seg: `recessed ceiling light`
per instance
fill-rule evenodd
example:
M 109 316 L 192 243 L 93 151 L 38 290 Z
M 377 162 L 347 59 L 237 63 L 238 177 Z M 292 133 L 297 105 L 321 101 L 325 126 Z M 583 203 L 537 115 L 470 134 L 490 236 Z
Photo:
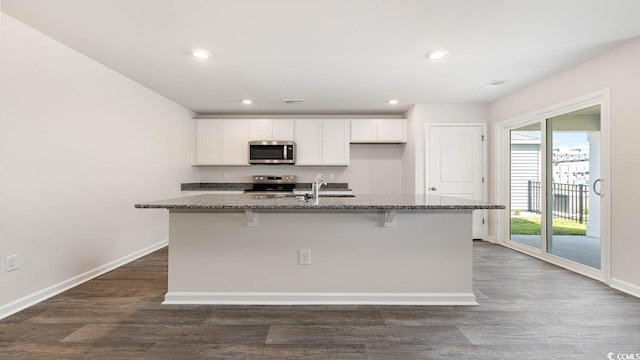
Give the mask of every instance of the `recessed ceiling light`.
M 211 58 L 211 54 L 208 51 L 200 49 L 195 49 L 191 51 L 192 56 L 200 60 L 207 60 Z
M 399 100 L 397 99 L 391 99 L 387 101 L 388 103 L 389 104 L 394 105 L 399 103 Z
M 436 61 L 444 59 L 448 54 L 448 51 L 446 50 L 435 50 L 426 54 L 426 56 L 429 60 Z
M 248 105 L 252 104 L 254 102 L 250 99 L 243 99 L 242 102 L 243 104 Z

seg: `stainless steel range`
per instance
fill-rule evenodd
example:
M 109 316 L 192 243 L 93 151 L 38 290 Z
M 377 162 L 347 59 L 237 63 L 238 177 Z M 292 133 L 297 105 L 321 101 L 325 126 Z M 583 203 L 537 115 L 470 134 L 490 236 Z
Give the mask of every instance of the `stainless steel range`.
M 245 193 L 252 193 L 258 195 L 271 195 L 275 196 L 280 195 L 292 195 L 296 186 L 296 175 L 253 175 L 252 189 L 245 189 Z

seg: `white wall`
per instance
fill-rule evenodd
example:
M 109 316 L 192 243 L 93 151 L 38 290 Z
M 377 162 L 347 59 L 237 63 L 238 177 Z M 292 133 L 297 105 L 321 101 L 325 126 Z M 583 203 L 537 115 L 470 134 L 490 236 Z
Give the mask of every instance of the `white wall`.
M 136 202 L 180 196 L 179 183 L 193 181 L 195 177 L 190 165 L 193 124 L 191 112 L 127 78 L 2 13 L 1 36 L 0 173 L 0 260 L 0 318 L 16 309 L 30 295 L 167 239 L 168 235 L 168 216 L 166 212 L 133 209 Z M 4 258 L 12 254 L 19 254 L 19 270 L 4 273 Z
M 350 165 L 346 167 L 260 165 L 252 166 L 199 166 L 199 182 L 252 182 L 251 176 L 256 174 L 265 175 L 297 175 L 297 182 L 311 182 L 317 173 L 321 173 L 326 181 L 330 183 L 334 182 L 347 183 L 355 194 L 400 194 L 402 189 L 402 153 L 405 145 L 399 144 L 352 144 L 350 150 Z M 380 172 L 380 179 L 374 179 L 374 172 Z M 228 179 L 224 178 L 224 173 L 228 173 Z M 334 174 L 334 178 L 330 180 L 330 174 Z
M 403 192 L 410 193 L 424 194 L 426 189 L 425 184 L 425 123 L 486 123 L 488 120 L 488 106 L 483 104 L 417 104 L 405 114 L 408 120 L 408 144 L 402 160 L 408 162 L 403 165 L 403 176 L 405 180 L 403 184 Z M 413 182 L 409 179 L 413 176 Z
M 638 208 L 640 197 L 637 186 L 640 175 L 640 158 L 637 143 L 638 134 L 640 134 L 640 103 L 638 99 L 640 88 L 640 38 L 625 45 L 497 101 L 490 105 L 490 122 L 496 123 L 608 87 L 610 87 L 611 101 L 611 160 L 612 178 L 608 180 L 611 186 L 612 216 L 612 278 L 623 286 L 627 286 L 640 294 L 640 243 L 638 235 Z

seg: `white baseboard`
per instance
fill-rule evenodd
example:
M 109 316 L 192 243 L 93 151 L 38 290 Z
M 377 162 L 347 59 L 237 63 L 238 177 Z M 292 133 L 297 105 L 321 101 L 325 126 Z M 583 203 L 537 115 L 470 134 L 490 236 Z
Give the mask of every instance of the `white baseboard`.
M 622 280 L 617 279 L 612 277 L 609 286 L 613 288 L 621 291 L 636 297 L 640 298 L 640 286 L 632 284 Z
M 482 240 L 492 243 L 497 243 L 497 241 L 495 237 L 496 236 L 489 235 L 487 236 Z
M 276 293 L 262 292 L 167 292 L 163 304 L 200 304 L 223 305 L 478 305 L 474 293 L 288 293 L 280 292 Z
M 40 302 L 97 277 L 139 258 L 151 253 L 168 245 L 168 238 L 157 243 L 120 258 L 76 276 L 46 288 L 38 291 L 0 307 L 0 319 L 2 319 Z

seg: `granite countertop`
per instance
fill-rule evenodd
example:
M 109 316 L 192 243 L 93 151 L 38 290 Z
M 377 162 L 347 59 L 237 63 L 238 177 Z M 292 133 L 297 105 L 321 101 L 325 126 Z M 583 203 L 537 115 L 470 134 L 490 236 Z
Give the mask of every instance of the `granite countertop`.
M 358 195 L 354 197 L 322 197 L 316 202 L 312 200 L 306 200 L 291 196 L 287 197 L 279 197 L 257 198 L 251 194 L 233 195 L 211 194 L 200 195 L 177 198 L 138 204 L 134 206 L 138 208 L 187 209 L 236 209 L 240 210 L 251 209 L 265 209 L 282 210 L 305 209 L 344 210 L 465 210 L 490 209 L 505 209 L 505 205 L 498 205 L 480 201 L 476 201 L 435 195 Z
M 239 190 L 252 189 L 253 185 L 252 183 L 181 183 L 181 191 L 228 191 Z M 348 187 L 348 183 L 329 183 L 321 187 L 321 191 L 352 191 Z M 295 190 L 300 191 L 311 191 L 311 183 L 296 183 L 296 187 Z
M 252 183 L 181 183 L 181 191 L 208 191 L 206 190 L 215 191 L 241 190 L 250 189 L 253 187 Z

